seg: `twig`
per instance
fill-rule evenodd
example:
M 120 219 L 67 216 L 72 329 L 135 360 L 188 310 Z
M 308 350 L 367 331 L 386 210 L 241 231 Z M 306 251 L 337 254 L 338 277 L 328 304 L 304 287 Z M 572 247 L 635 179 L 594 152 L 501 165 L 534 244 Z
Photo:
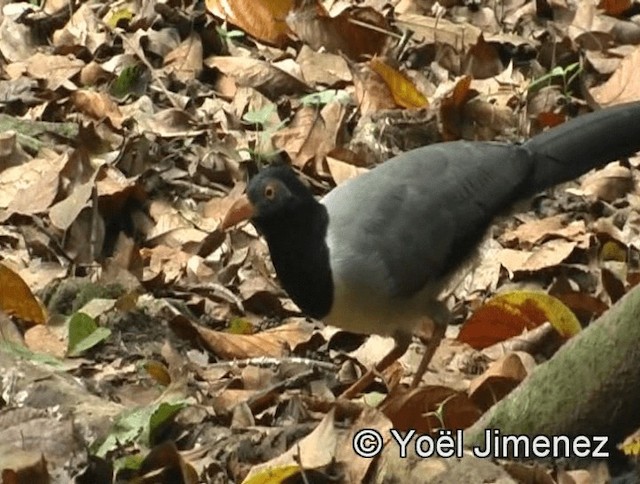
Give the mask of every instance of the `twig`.
M 241 360 L 233 360 L 214 363 L 207 366 L 210 368 L 230 368 L 237 367 L 242 368 L 247 366 L 270 367 L 277 367 L 284 364 L 296 364 L 313 367 L 329 371 L 336 371 L 337 367 L 335 364 L 307 358 L 295 357 L 284 357 L 280 358 L 274 357 L 255 357 Z

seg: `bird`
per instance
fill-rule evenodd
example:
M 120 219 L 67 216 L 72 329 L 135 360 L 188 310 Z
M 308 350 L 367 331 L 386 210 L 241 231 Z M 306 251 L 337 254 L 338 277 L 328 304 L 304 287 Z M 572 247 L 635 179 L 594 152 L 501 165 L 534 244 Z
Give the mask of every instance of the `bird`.
M 233 204 L 221 222 L 221 228 L 226 231 L 249 219 L 266 241 L 277 277 L 285 290 L 305 315 L 351 332 L 394 337 L 392 350 L 341 395 L 349 399 L 365 390 L 376 376 L 405 353 L 418 327 L 425 321 L 431 321 L 433 331 L 410 387 L 419 385 L 452 317 L 447 307 L 439 298 L 441 292 L 458 268 L 470 259 L 495 218 L 517 202 L 611 162 L 630 156 L 640 150 L 640 102 L 631 102 L 583 114 L 534 136 L 523 143 L 460 140 L 432 144 L 402 153 L 339 185 L 318 201 L 289 165 L 271 165 L 259 171 L 248 183 L 245 194 Z

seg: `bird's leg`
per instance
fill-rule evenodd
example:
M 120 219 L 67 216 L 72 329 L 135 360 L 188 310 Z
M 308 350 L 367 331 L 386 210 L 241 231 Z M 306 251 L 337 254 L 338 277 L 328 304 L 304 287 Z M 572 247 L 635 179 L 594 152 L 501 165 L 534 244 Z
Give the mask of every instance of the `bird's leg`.
M 360 378 L 341 394 L 339 398 L 352 398 L 362 392 L 374 380 L 375 376 L 383 371 L 405 354 L 411 341 L 411 333 L 398 333 L 394 336 L 395 344 L 391 351 L 378 362 L 375 367 L 370 369 Z
M 425 352 L 422 358 L 411 383 L 410 388 L 416 388 L 420 383 L 437 348 L 444 337 L 446 330 L 446 326 L 442 326 L 435 324 L 432 335 L 428 342 L 422 342 L 425 346 Z
M 419 385 L 423 377 L 434 354 L 445 335 L 447 326 L 451 320 L 451 315 L 445 304 L 435 300 L 429 307 L 428 311 L 434 327 L 432 334 L 428 342 L 422 341 L 425 346 L 425 352 L 413 378 L 410 388 L 414 388 Z

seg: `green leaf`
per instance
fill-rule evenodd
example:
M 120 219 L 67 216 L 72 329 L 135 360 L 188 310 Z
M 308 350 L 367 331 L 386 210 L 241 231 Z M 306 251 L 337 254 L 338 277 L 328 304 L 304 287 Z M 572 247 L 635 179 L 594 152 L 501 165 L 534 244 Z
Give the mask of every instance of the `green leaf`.
M 183 400 L 177 400 L 170 402 L 158 402 L 146 407 L 142 407 L 126 411 L 120 416 L 103 442 L 96 448 L 95 453 L 98 457 L 103 457 L 109 452 L 140 439 L 144 445 L 150 445 L 153 435 L 160 427 L 173 419 L 177 412 L 186 406 L 187 402 Z
M 243 120 L 249 123 L 263 126 L 268 123 L 271 116 L 275 113 L 276 109 L 275 105 L 271 104 L 257 110 L 253 111 L 249 111 L 243 116 Z
M 342 103 L 345 104 L 349 102 L 350 98 L 349 94 L 343 90 L 325 90 L 318 92 L 309 94 L 301 98 L 302 104 L 306 106 L 313 105 L 325 105 L 335 100 L 337 100 Z
M 119 99 L 125 98 L 128 94 L 135 93 L 140 87 L 144 81 L 143 78 L 144 68 L 139 65 L 126 66 L 117 78 L 112 83 L 109 90 L 110 94 Z
M 186 406 L 186 402 L 182 401 L 170 403 L 166 402 L 161 403 L 151 415 L 149 420 L 149 424 L 145 431 L 146 443 L 150 444 L 158 430 L 164 427 L 168 423 L 172 421 L 174 417 L 180 410 Z
M 114 464 L 114 470 L 118 471 L 125 470 L 132 470 L 134 471 L 140 469 L 145 457 L 141 454 L 136 454 L 134 455 L 129 455 L 115 461 Z
M 0 342 L 0 351 L 3 351 L 12 355 L 31 362 L 45 364 L 60 369 L 65 369 L 66 367 L 62 361 L 44 353 L 35 353 L 25 347 L 15 343 L 3 341 L 5 342 Z
M 245 33 L 243 31 L 239 30 L 228 30 L 223 27 L 216 27 L 216 30 L 219 36 L 223 38 L 229 39 L 240 38 L 244 37 Z
M 113 11 L 109 18 L 106 22 L 108 26 L 115 29 L 120 21 L 128 21 L 132 20 L 134 16 L 134 12 L 127 8 L 123 8 L 118 10 Z
M 86 314 L 81 312 L 73 314 L 69 322 L 68 345 L 67 352 L 69 356 L 77 356 L 108 338 L 112 332 L 108 328 L 100 327 L 96 324 L 95 320 Z

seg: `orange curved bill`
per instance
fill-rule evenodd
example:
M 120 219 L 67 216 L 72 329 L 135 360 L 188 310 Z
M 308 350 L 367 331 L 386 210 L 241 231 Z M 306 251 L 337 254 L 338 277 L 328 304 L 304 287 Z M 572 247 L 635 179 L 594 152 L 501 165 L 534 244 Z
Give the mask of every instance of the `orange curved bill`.
M 254 215 L 254 208 L 246 195 L 244 195 L 234 202 L 220 224 L 220 228 L 223 230 L 227 230 L 237 225 L 242 222 L 249 220 Z

